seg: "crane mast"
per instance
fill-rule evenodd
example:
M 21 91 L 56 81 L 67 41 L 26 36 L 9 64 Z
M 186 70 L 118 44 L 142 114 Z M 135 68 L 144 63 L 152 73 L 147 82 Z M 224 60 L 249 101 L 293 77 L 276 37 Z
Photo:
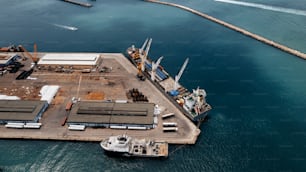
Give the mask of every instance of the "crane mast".
M 161 56 L 157 61 L 155 64 L 152 60 L 152 67 L 151 76 L 151 80 L 154 81 L 155 79 L 156 70 L 160 63 L 163 58 L 163 56 Z
M 174 90 L 177 90 L 178 88 L 178 82 L 182 75 L 188 63 L 189 59 L 190 58 L 187 58 L 184 63 L 179 72 L 178 75 L 175 76 Z
M 21 45 L 19 45 L 19 48 L 29 57 L 27 58 L 31 58 L 31 60 L 35 63 L 39 62 L 38 61 L 37 52 L 37 47 L 36 42 L 33 47 L 33 52 L 34 50 L 33 56 Z
M 149 52 L 152 41 L 152 38 L 150 38 L 147 44 L 145 51 L 143 55 L 141 55 L 141 71 L 143 72 L 145 68 L 145 65 L 144 65 L 147 58 L 147 56 Z
M 145 69 L 145 65 L 144 65 L 147 58 L 147 56 L 149 52 L 152 41 L 152 38 L 149 39 L 147 38 L 141 48 L 140 50 L 139 48 L 139 54 L 140 60 L 137 64 L 138 72 L 137 77 L 141 79 L 139 80 L 145 80 L 145 75 L 144 77 L 143 72 Z
M 147 38 L 143 44 L 141 48 L 140 50 L 139 48 L 139 54 L 142 54 L 145 47 L 146 46 L 149 39 Z

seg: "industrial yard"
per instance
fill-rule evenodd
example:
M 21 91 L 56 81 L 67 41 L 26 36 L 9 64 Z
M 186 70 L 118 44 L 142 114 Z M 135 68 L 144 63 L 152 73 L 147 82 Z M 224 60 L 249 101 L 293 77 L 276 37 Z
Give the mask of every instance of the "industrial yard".
M 1 103 L 0 112 L 0 119 L 3 125 L 0 125 L 0 138 L 19 139 L 39 139 L 62 140 L 93 141 L 99 141 L 113 135 L 127 134 L 133 137 L 153 139 L 157 141 L 164 141 L 174 144 L 194 144 L 200 131 L 176 106 L 165 97 L 165 93 L 163 93 L 158 89 L 148 80 L 144 81 L 138 80 L 136 76 L 137 70 L 128 60 L 123 54 L 107 53 L 37 53 L 34 58 L 29 58 L 29 53 L 20 53 L 19 58 L 14 60 L 15 63 L 22 64 L 16 72 L 11 72 L 6 69 L 2 71 L 2 75 L 0 78 L 0 95 L 9 97 Z M 31 105 L 25 105 L 20 101 L 35 101 L 33 102 L 48 101 L 48 108 L 41 114 L 30 114 L 36 119 L 30 120 L 28 117 L 23 121 L 18 114 L 24 115 L 23 108 L 29 109 Z M 34 129 L 32 128 L 8 128 L 3 124 L 10 123 L 31 123 L 36 122 L 42 125 Z M 10 102 L 16 105 L 14 109 L 9 110 L 12 118 L 7 119 L 6 115 L 5 101 Z M 49 86 L 50 90 L 46 92 L 48 97 L 50 92 L 54 92 L 50 99 L 42 100 L 42 91 L 44 86 Z M 175 130 L 164 130 L 163 123 L 170 125 L 175 123 Z M 171 113 L 175 114 L 170 117 L 163 119 L 162 116 Z M 21 79 L 16 79 L 21 75 L 26 72 L 26 76 Z M 72 128 L 75 126 L 84 126 L 80 128 Z M 41 60 L 35 62 L 36 58 Z M 56 89 L 52 88 L 57 85 Z M 3 64 L 7 62 L 2 61 Z

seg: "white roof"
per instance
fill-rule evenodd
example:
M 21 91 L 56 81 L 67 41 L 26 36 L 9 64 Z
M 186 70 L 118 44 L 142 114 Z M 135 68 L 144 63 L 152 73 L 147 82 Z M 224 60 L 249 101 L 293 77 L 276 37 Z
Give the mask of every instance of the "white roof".
M 21 99 L 17 96 L 9 96 L 0 94 L 0 100 L 19 100 Z
M 96 65 L 97 62 L 99 58 L 99 54 L 97 53 L 47 53 L 42 57 L 38 63 L 38 64 L 45 65 L 87 65 Z
M 57 85 L 45 85 L 41 88 L 40 92 L 41 96 L 41 100 L 46 100 L 48 103 L 49 104 L 51 103 L 57 92 L 59 88 L 59 86 Z

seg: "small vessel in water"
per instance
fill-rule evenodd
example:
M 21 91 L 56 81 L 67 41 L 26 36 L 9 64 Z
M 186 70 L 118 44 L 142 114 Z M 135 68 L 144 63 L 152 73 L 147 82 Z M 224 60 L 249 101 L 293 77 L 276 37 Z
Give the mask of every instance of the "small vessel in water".
M 101 140 L 100 146 L 104 149 L 107 154 L 113 155 L 117 155 L 131 157 L 167 157 L 168 155 L 168 143 L 166 142 L 156 142 L 151 140 L 143 139 L 138 139 L 125 135 L 120 135 L 118 136 L 112 136 L 102 141 Z
M 52 24 L 55 26 L 65 29 L 73 31 L 77 31 L 79 29 L 76 27 L 69 26 L 57 24 Z

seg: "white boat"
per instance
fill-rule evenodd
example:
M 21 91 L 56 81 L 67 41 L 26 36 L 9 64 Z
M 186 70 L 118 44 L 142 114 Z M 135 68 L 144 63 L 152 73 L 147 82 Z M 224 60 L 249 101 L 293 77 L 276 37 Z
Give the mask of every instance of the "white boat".
M 52 24 L 55 26 L 65 29 L 73 31 L 75 31 L 79 29 L 76 27 L 69 26 L 57 24 Z
M 126 135 L 121 135 L 117 136 L 112 136 L 102 141 L 101 141 L 100 145 L 104 150 L 107 154 L 113 155 L 117 155 L 131 157 L 167 157 L 168 155 L 168 143 L 164 142 L 156 142 L 151 140 L 143 139 L 138 139 L 130 137 Z

